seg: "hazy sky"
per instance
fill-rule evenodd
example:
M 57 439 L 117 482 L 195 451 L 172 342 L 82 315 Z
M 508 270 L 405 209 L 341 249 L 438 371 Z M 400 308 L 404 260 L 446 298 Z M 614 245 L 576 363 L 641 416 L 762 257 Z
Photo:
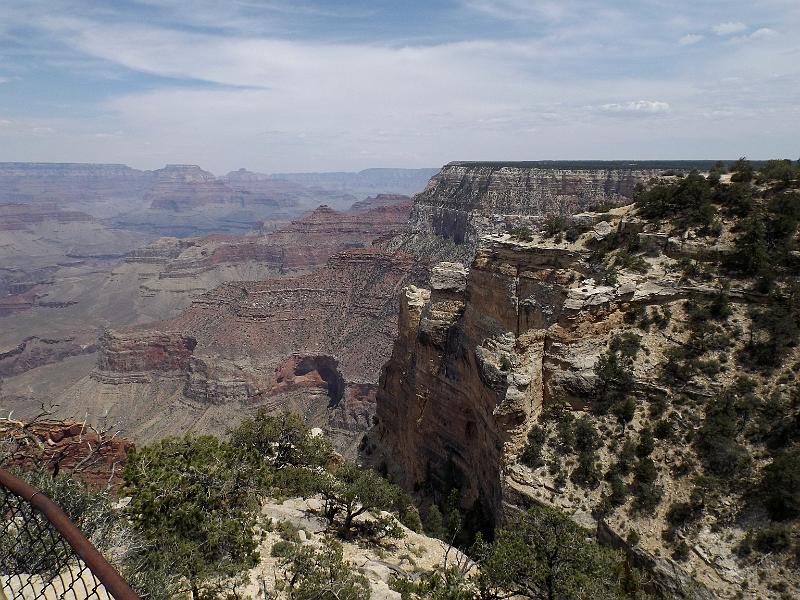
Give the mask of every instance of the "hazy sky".
M 219 174 L 240 166 L 267 172 L 295 170 L 351 170 L 374 166 L 438 166 L 450 160 L 509 159 L 728 158 L 746 154 L 752 158 L 800 157 L 800 0 L 223 0 L 72 0 L 0 0 L 0 161 L 122 162 L 149 169 L 170 162 L 197 163 Z

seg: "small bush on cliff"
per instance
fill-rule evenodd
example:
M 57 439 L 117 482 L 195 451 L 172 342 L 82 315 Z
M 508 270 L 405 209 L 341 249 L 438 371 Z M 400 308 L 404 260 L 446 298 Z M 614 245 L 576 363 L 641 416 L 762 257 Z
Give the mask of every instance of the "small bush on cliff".
M 762 486 L 765 496 L 765 504 L 772 518 L 778 520 L 788 519 L 800 516 L 800 447 L 779 454 L 765 469 Z
M 611 339 L 608 352 L 600 356 L 594 368 L 597 382 L 593 391 L 593 409 L 599 414 L 606 414 L 612 407 L 625 401 L 633 391 L 634 385 L 634 380 L 632 372 L 634 359 L 639 348 L 640 337 L 629 332 L 624 334 L 615 336 Z
M 332 454 L 332 448 L 329 441 L 323 436 L 312 436 L 310 429 L 300 417 L 288 412 L 272 416 L 262 407 L 254 417 L 243 420 L 239 426 L 230 432 L 230 443 L 235 447 L 254 452 L 263 458 L 272 469 L 279 470 L 288 466 L 301 467 L 324 467 L 328 462 Z
M 330 524 L 336 526 L 344 539 L 352 539 L 359 529 L 365 530 L 368 535 L 375 538 L 390 537 L 402 537 L 402 530 L 395 525 L 393 517 L 381 521 L 379 511 L 389 511 L 396 508 L 402 493 L 399 487 L 389 482 L 372 470 L 362 468 L 350 463 L 344 463 L 333 472 L 320 475 L 316 491 L 322 495 L 324 500 L 324 513 Z M 369 513 L 378 526 L 357 523 L 355 518 Z
M 547 438 L 547 433 L 544 428 L 537 424 L 532 427 L 527 436 L 528 441 L 520 456 L 520 462 L 533 469 L 535 469 L 543 465 L 542 455 L 542 451 Z
M 743 410 L 745 404 L 742 400 L 746 392 L 740 385 L 726 390 L 707 406 L 703 425 L 696 439 L 696 447 L 707 472 L 726 481 L 731 481 L 745 474 L 750 467 L 751 459 L 747 448 L 739 442 L 738 437 L 743 428 L 744 419 L 747 415 Z
M 494 599 L 516 597 L 537 600 L 552 598 L 600 598 L 608 600 L 635 597 L 635 579 L 627 569 L 623 554 L 587 541 L 588 533 L 556 509 L 544 507 L 530 509 L 505 527 L 498 530 L 493 544 L 475 548 L 481 570 L 475 581 L 482 599 Z
M 533 238 L 533 232 L 527 227 L 521 227 L 515 227 L 509 230 L 509 234 L 514 238 L 524 242 L 530 242 Z
M 710 183 L 694 169 L 686 177 L 675 183 L 660 184 L 646 190 L 641 190 L 636 196 L 636 203 L 642 216 L 649 219 L 659 219 L 670 218 L 675 222 L 684 225 L 698 225 L 704 228 L 710 227 L 716 216 L 716 210 L 711 203 L 713 195 Z
M 751 162 L 744 157 L 742 157 L 730 165 L 729 169 L 732 174 L 731 181 L 736 182 L 741 182 L 746 183 L 752 181 L 754 176 L 754 168 Z

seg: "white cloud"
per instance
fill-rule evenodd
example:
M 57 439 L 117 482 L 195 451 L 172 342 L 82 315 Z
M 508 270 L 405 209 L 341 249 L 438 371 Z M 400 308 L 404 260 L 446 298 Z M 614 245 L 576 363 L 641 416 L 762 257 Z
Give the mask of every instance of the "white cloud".
M 728 21 L 729 22 L 723 22 L 713 26 L 712 29 L 717 35 L 722 36 L 730 35 L 743 32 L 748 28 L 744 23 Z
M 574 6 L 569 6 L 566 2 L 546 0 L 461 0 L 463 5 L 469 9 L 483 13 L 496 18 L 510 20 L 517 20 L 521 18 L 527 18 L 538 17 L 550 20 L 559 20 L 570 14 L 574 10 Z
M 6 119 L 0 119 L 0 127 L 7 127 L 12 125 L 13 123 L 13 121 Z
M 682 37 L 678 40 L 679 45 L 686 46 L 695 44 L 699 42 L 704 39 L 704 35 L 694 34 L 687 34 Z
M 770 28 L 761 28 L 753 32 L 749 37 L 751 39 L 769 39 L 779 36 L 778 32 Z
M 670 104 L 662 101 L 639 100 L 625 103 L 612 103 L 604 104 L 598 107 L 600 112 L 619 115 L 649 115 L 662 114 L 670 111 Z

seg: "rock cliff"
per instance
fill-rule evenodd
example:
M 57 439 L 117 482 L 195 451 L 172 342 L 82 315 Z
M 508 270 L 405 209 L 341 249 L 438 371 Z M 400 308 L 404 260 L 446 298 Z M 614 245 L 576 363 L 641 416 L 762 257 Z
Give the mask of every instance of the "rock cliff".
M 537 227 L 549 216 L 578 214 L 597 206 L 615 206 L 631 202 L 636 184 L 647 180 L 663 171 L 655 165 L 644 165 L 616 163 L 476 163 L 455 162 L 445 165 L 439 173 L 432 177 L 424 191 L 415 196 L 410 222 L 411 236 L 406 241 L 406 248 L 428 256 L 432 249 L 439 258 L 456 258 L 467 261 L 471 260 L 480 237 L 485 234 L 502 232 L 515 227 Z
M 782 585 L 797 586 L 776 557 L 767 569 L 771 575 L 736 557 L 751 527 L 767 527 L 762 509 L 751 507 L 753 492 L 742 492 L 741 483 L 700 507 L 692 504 L 709 468 L 696 432 L 708 427 L 710 404 L 746 370 L 765 396 L 788 394 L 778 373 L 759 374 L 747 360 L 745 332 L 766 300 L 751 288 L 752 281 L 724 274 L 718 266 L 722 256 L 732 256 L 732 220 L 725 220 L 721 234 L 675 233 L 672 224 L 644 221 L 631 206 L 569 218 L 561 225 L 572 233 L 484 234 L 468 269 L 457 263 L 442 263 L 431 269 L 429 289 L 408 286 L 401 296 L 398 336 L 377 391 L 376 424 L 363 455 L 428 504 L 441 504 L 456 489 L 474 527 L 489 529 L 511 512 L 537 502 L 557 506 L 596 530 L 600 539 L 627 549 L 634 561 L 649 568 L 657 591 L 685 598 L 735 598 L 747 588 L 746 598 L 779 597 L 770 590 L 777 572 Z M 730 303 L 714 340 L 704 338 L 703 351 L 713 355 L 687 367 L 675 382 L 668 377 L 680 355 L 698 343 L 692 328 L 700 327 L 693 312 L 721 297 Z M 598 394 L 619 382 L 606 369 L 630 352 L 630 414 L 600 412 Z M 631 436 L 652 441 L 655 427 L 656 442 L 639 441 L 639 464 L 654 465 L 646 485 L 639 478 L 614 480 L 620 453 L 633 452 Z M 596 455 L 578 454 L 577 465 L 565 437 L 576 420 L 601 435 L 589 443 Z M 543 210 L 584 211 L 580 198 L 568 193 L 569 199 L 541 198 Z M 603 179 L 601 195 L 616 204 L 625 178 Z M 470 209 L 458 209 L 466 229 L 432 231 L 443 236 L 473 231 L 472 209 L 484 206 L 476 201 Z M 459 224 L 443 202 L 443 211 L 428 213 L 425 223 Z M 751 477 L 769 462 L 762 447 L 754 445 Z M 654 489 L 659 496 L 626 504 L 630 488 L 635 495 Z M 415 201 L 424 207 L 438 185 L 453 185 L 436 181 Z M 444 170 L 463 182 L 464 168 L 453 164 Z M 792 370 L 799 353 L 791 349 L 784 368 Z M 696 511 L 684 521 L 674 516 L 680 507 Z M 485 189 L 479 196 L 482 202 L 495 202 Z M 516 198 L 538 198 L 537 193 L 519 193 Z M 705 265 L 692 272 L 692 260 Z M 618 349 L 627 342 L 636 349 Z

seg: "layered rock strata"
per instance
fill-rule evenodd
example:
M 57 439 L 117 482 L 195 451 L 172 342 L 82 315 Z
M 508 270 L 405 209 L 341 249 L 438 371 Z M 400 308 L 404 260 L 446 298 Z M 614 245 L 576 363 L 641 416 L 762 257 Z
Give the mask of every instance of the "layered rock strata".
M 578 214 L 597 206 L 615 206 L 631 202 L 636 185 L 660 174 L 664 170 L 650 164 L 639 167 L 635 164 L 604 163 L 560 165 L 556 163 L 468 163 L 454 162 L 446 165 L 430 181 L 424 191 L 415 196 L 410 220 L 411 234 L 405 246 L 418 254 L 457 258 L 470 262 L 481 235 L 503 232 L 514 227 L 538 228 L 548 216 Z
M 311 424 L 327 429 L 342 450 L 351 453 L 374 415 L 375 386 L 381 366 L 389 354 L 396 328 L 398 293 L 413 274 L 413 257 L 364 248 L 347 251 L 331 257 L 322 269 L 297 277 L 226 284 L 196 299 L 178 318 L 143 328 L 110 332 L 101 339 L 98 366 L 93 378 L 95 390 L 82 386 L 67 404 L 75 409 L 90 396 L 91 411 L 108 410 L 122 418 L 135 436 L 147 436 L 137 422 L 143 420 L 163 433 L 171 431 L 174 424 L 164 421 L 156 406 L 94 406 L 95 400 L 109 397 L 109 386 L 137 386 L 148 395 L 166 398 L 169 394 L 154 390 L 174 386 L 177 377 L 181 390 L 178 401 L 189 404 L 188 418 L 201 429 L 221 420 L 233 422 L 262 405 L 272 410 L 291 409 L 304 415 Z
M 568 244 L 556 244 L 539 238 L 527 243 L 505 235 L 485 236 L 468 271 L 460 264 L 444 263 L 432 268 L 429 290 L 409 286 L 401 297 L 398 337 L 381 377 L 377 395 L 376 426 L 365 449 L 365 459 L 387 470 L 393 479 L 423 497 L 423 502 L 440 501 L 453 489 L 461 492 L 462 506 L 477 525 L 492 528 L 509 508 L 537 502 L 558 503 L 552 489 L 525 474 L 515 463 L 531 425 L 541 418 L 543 408 L 566 399 L 576 411 L 584 409 L 596 379 L 594 367 L 612 332 L 622 327 L 625 313 L 645 307 L 671 304 L 693 295 L 714 293 L 713 287 L 683 285 L 678 276 L 664 273 L 657 277 L 625 272 L 614 285 L 597 285 L 590 264 L 591 251 Z M 698 598 L 711 597 L 703 591 L 689 592 L 693 583 L 680 565 L 639 549 L 641 563 L 649 565 L 657 576 L 656 584 L 661 590 Z M 637 365 L 636 377 L 640 395 L 665 393 L 648 382 L 648 364 Z M 600 522 L 607 538 L 621 544 L 627 530 L 621 530 L 621 521 Z M 566 509 L 595 523 L 587 511 L 567 503 Z M 657 345 L 646 352 L 655 356 Z

